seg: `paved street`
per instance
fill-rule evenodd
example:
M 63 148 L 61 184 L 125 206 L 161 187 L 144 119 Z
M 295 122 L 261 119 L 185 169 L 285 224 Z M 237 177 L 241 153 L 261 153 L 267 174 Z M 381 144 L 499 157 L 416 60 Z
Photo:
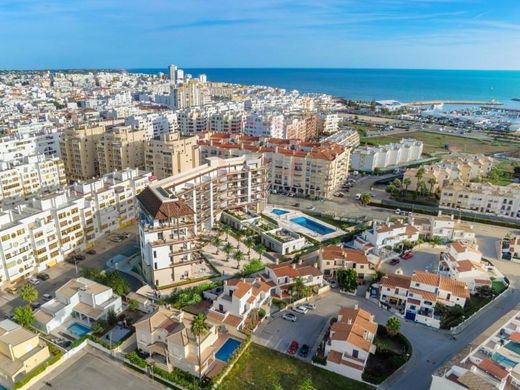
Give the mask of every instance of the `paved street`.
M 50 383 L 53 389 L 66 390 L 90 390 L 94 389 L 113 390 L 119 390 L 123 388 L 130 390 L 149 390 L 166 389 L 166 387 L 126 367 L 118 362 L 111 361 L 107 358 L 100 357 L 97 353 L 80 352 L 68 361 L 64 363 L 41 381 L 30 387 L 30 390 L 47 390 L 51 388 L 45 382 Z

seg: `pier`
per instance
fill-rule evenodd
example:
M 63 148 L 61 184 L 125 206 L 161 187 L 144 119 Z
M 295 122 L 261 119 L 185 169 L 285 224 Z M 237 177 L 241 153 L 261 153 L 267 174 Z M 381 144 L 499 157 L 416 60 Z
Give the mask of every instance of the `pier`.
M 403 105 L 412 106 L 418 106 L 439 105 L 443 104 L 456 105 L 478 105 L 499 106 L 503 104 L 503 103 L 495 101 L 475 101 L 469 100 L 465 101 L 443 100 L 437 100 L 435 101 L 419 101 L 415 102 L 403 103 Z

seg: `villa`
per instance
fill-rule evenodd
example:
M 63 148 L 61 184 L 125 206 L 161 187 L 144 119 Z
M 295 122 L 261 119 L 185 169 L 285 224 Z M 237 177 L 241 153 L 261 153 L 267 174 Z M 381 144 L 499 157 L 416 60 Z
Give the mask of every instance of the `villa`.
M 363 309 L 359 309 L 357 305 L 353 308 L 348 308 L 344 307 L 339 310 L 336 322 L 331 326 L 330 333 L 325 345 L 325 355 L 327 360 L 327 364 L 324 368 L 344 376 L 359 380 L 361 379 L 368 357 L 376 352 L 376 346 L 372 343 L 377 332 L 378 324 L 376 323 L 373 315 Z
M 439 268 L 439 274 L 444 275 L 456 280 L 463 281 L 473 293 L 477 287 L 484 286 L 492 287 L 489 273 L 484 263 L 481 261 L 482 257 L 477 245 L 457 241 L 453 243 L 448 244 L 447 248 L 447 252 L 441 253 Z
M 358 239 L 353 242 L 355 248 L 363 250 L 367 243 L 373 245 L 373 252 L 378 255 L 384 247 L 390 249 L 405 242 L 405 241 L 416 242 L 419 238 L 419 230 L 410 224 L 404 224 L 400 222 L 393 222 L 387 221 L 383 222 L 374 220 L 373 225 L 370 229 L 364 231 Z
M 217 325 L 223 326 L 231 333 L 236 333 L 236 331 L 242 331 L 247 324 L 247 320 L 262 308 L 267 316 L 270 312 L 271 286 L 257 278 L 252 280 L 240 279 L 231 279 L 224 281 L 223 290 L 213 301 L 212 306 L 208 312 L 208 320 Z
M 26 329 L 10 320 L 7 319 L 0 321 L 0 388 L 12 388 L 14 384 L 22 379 L 31 371 L 47 360 L 50 356 L 49 350 L 47 344 L 40 339 L 38 335 Z
M 296 277 L 301 277 L 305 286 L 317 286 L 321 287 L 323 284 L 323 273 L 318 268 L 318 264 L 310 265 L 304 264 L 301 260 L 297 263 L 285 263 L 266 266 L 265 272 L 262 276 L 263 279 L 274 288 L 274 294 L 280 297 L 286 298 L 289 297 L 289 293 L 295 283 Z
M 277 228 L 263 233 L 261 233 L 261 240 L 263 245 L 270 250 L 284 255 L 292 253 L 301 249 L 305 247 L 306 241 L 304 237 L 297 233 L 285 228 Z
M 340 246 L 328 245 L 330 246 L 321 247 L 318 256 L 318 262 L 320 271 L 322 271 L 325 277 L 330 277 L 335 278 L 338 269 L 353 269 L 356 271 L 358 278 L 362 280 L 369 279 L 375 274 L 375 269 L 379 260 L 380 259 L 373 255 L 366 255 L 363 251 L 350 248 L 344 248 Z
M 114 294 L 111 288 L 88 279 L 81 277 L 69 281 L 60 288 L 56 290 L 55 297 L 41 306 L 35 313 L 35 326 L 46 333 L 49 333 L 71 320 L 91 326 L 93 322 L 101 319 L 106 321 L 109 311 L 113 310 L 116 314 L 122 311 L 122 304 L 121 297 Z
M 414 216 L 410 218 L 410 223 L 419 230 L 419 233 L 429 238 L 438 238 L 445 242 L 460 240 L 471 242 L 475 242 L 475 233 L 473 229 L 473 226 L 460 220 L 455 219 L 454 215 L 446 215 L 439 211 L 438 215 L 429 217 L 422 218 Z
M 151 362 L 161 368 L 171 372 L 176 367 L 195 376 L 199 376 L 199 349 L 196 336 L 190 332 L 191 315 L 180 310 L 161 307 L 157 311 L 144 317 L 135 323 L 137 346 L 139 350 L 149 354 Z M 216 351 L 225 341 L 229 340 L 228 336 L 220 336 L 215 325 L 210 324 L 207 332 L 200 337 L 200 371 L 203 375 L 207 375 L 213 369 L 216 362 Z

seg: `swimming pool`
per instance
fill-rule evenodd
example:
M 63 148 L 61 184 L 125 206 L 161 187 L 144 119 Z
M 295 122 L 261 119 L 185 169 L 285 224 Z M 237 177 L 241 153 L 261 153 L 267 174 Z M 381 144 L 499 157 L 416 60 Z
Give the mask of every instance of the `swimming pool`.
M 492 360 L 493 360 L 498 363 L 504 367 L 510 367 L 514 368 L 517 364 L 516 362 L 511 360 L 504 356 L 499 353 L 495 352 L 492 356 Z
M 505 345 L 505 348 L 510 350 L 511 351 L 515 352 L 516 354 L 520 355 L 520 344 L 512 341 L 509 342 L 509 343 Z
M 279 216 L 289 213 L 290 212 L 282 209 L 278 209 L 274 208 L 273 210 L 272 208 L 272 213 Z
M 229 360 L 237 348 L 240 346 L 241 342 L 235 339 L 229 338 L 228 339 L 220 348 L 215 355 L 216 359 L 226 362 Z
M 315 221 L 303 216 L 299 216 L 299 217 L 292 218 L 290 221 L 303 227 L 313 231 L 318 234 L 323 235 L 329 234 L 335 232 L 335 230 L 321 224 Z
M 80 338 L 87 334 L 92 330 L 86 326 L 79 323 L 74 323 L 68 327 L 67 330 L 72 334 L 79 338 Z

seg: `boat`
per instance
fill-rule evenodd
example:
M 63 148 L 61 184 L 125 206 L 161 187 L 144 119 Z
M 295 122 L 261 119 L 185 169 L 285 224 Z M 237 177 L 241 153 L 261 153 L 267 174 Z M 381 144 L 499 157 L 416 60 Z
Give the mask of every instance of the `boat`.
M 520 102 L 520 97 L 515 97 L 517 98 L 512 98 L 513 101 L 517 101 Z

